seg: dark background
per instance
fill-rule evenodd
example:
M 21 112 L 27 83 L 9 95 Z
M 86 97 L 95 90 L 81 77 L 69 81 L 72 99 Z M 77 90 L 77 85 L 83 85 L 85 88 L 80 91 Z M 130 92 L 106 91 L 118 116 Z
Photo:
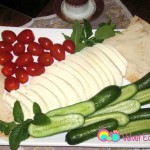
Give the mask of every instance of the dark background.
M 4 5 L 8 7 L 16 10 L 28 16 L 33 17 L 37 17 L 40 12 L 49 4 L 49 5 L 53 5 L 52 4 L 54 0 L 0 0 L 0 4 Z M 132 14 L 133 15 L 137 15 L 150 23 L 150 0 L 121 0 L 128 9 Z

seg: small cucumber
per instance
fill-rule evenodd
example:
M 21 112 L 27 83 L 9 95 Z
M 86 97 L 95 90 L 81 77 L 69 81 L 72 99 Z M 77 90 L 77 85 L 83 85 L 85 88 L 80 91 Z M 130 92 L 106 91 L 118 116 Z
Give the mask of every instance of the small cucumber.
M 135 83 L 138 87 L 139 90 L 144 90 L 142 89 L 150 88 L 150 72 L 147 73 L 147 74 L 137 81 Z
M 69 115 L 59 116 L 54 116 L 50 117 L 51 122 L 47 124 L 43 125 L 36 125 L 30 124 L 28 128 L 29 135 L 33 137 L 37 137 L 36 138 L 49 136 L 59 133 L 67 131 L 80 127 L 84 124 L 84 117 L 80 114 L 67 114 Z
M 132 121 L 144 119 L 150 119 L 150 108 L 144 108 L 142 109 L 141 109 L 138 111 L 134 113 L 128 115 L 131 122 Z
M 135 95 L 138 91 L 138 88 L 136 84 L 131 84 L 121 87 L 121 94 L 116 100 L 109 104 L 109 105 L 113 105 L 118 103 L 129 99 Z
M 110 131 L 110 132 L 116 129 L 117 127 L 118 129 L 118 124 L 117 120 L 113 119 L 106 119 L 108 120 L 100 121 L 98 122 L 85 127 L 83 127 L 76 129 L 72 130 L 66 134 L 66 142 L 71 145 L 75 145 L 85 141 L 93 138 L 97 136 L 99 130 L 102 129 L 106 129 Z
M 64 115 L 74 113 L 78 113 L 84 115 L 82 116 L 87 116 L 95 112 L 96 111 L 95 108 L 94 102 L 90 101 L 86 101 L 82 102 L 69 106 L 56 109 L 53 110 L 46 113 L 46 114 L 48 117 L 56 115 Z
M 112 112 L 110 113 L 102 114 L 91 117 L 85 118 L 85 122 L 83 126 L 86 126 L 97 122 L 100 121 L 112 118 L 117 120 L 120 127 L 121 126 L 126 126 L 124 125 L 128 124 L 129 120 L 129 118 L 125 113 L 119 112 Z
M 139 110 L 141 106 L 139 102 L 135 100 L 126 100 L 128 101 L 121 102 L 117 104 L 110 106 L 104 108 L 100 110 L 95 112 L 94 114 L 90 115 L 91 116 L 96 116 L 96 115 L 108 113 L 113 112 L 122 112 L 126 114 L 130 114 L 135 112 Z
M 150 103 L 150 88 L 146 89 L 140 91 L 129 100 L 136 100 L 140 102 L 141 104 L 142 105 Z
M 98 110 L 106 106 L 112 102 L 116 99 L 121 95 L 121 88 L 115 85 L 110 85 L 112 86 L 109 86 L 103 89 L 96 95 L 92 98 L 89 100 L 92 100 L 95 104 L 96 110 Z
M 146 134 L 144 133 L 149 134 L 150 132 L 150 119 L 145 119 L 143 120 L 138 120 L 130 122 L 125 126 L 124 127 L 120 127 L 116 130 L 118 130 L 121 137 L 126 137 L 127 135 L 131 135 L 131 134 L 133 135 Z

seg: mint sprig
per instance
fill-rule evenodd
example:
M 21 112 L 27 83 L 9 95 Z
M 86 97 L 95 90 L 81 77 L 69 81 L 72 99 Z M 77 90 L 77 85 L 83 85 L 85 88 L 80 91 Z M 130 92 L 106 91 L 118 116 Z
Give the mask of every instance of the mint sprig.
M 119 33 L 115 31 L 115 24 L 112 23 L 111 18 L 108 18 L 108 21 L 105 23 L 100 23 L 95 33 L 96 34 L 93 34 L 92 27 L 89 21 L 85 19 L 82 26 L 79 22 L 80 21 L 75 20 L 73 23 L 73 30 L 71 34 L 71 36 L 66 36 L 68 35 L 63 34 L 65 39 L 69 39 L 73 41 L 75 45 L 75 50 L 76 52 L 80 51 L 85 47 L 89 46 L 93 46 L 96 43 L 102 43 L 104 40 L 113 36 L 117 33 Z
M 35 114 L 33 119 L 28 119 L 24 120 L 24 114 L 22 110 L 22 108 L 19 101 L 17 101 L 14 103 L 13 112 L 14 121 L 10 122 L 5 122 L 0 120 L 0 131 L 5 134 L 8 135 L 9 135 L 9 141 L 10 149 L 13 150 L 17 150 L 21 142 L 29 138 L 28 128 L 31 123 L 34 124 L 39 125 L 43 125 L 49 123 L 50 123 L 50 119 L 43 113 L 42 112 L 40 106 L 36 103 L 34 101 L 33 106 L 33 113 Z

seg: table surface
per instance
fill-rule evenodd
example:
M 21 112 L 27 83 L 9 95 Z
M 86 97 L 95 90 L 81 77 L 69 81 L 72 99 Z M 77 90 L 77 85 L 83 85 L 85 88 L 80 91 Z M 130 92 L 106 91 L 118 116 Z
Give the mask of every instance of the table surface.
M 128 10 L 120 1 L 121 0 L 104 0 L 104 4 L 105 4 L 103 13 L 95 20 L 91 22 L 93 29 L 96 28 L 97 28 L 98 24 L 102 22 L 106 22 L 108 16 L 111 16 L 112 20 L 116 25 L 116 28 L 122 29 L 127 27 L 129 24 L 132 18 L 132 16 L 130 12 Z M 54 15 L 45 16 L 37 18 L 28 18 L 30 19 L 26 21 L 29 22 L 20 26 L 24 27 L 29 27 L 34 28 L 32 27 L 41 28 L 72 28 L 72 24 L 65 22 L 58 17 L 54 14 Z M 127 150 L 127 149 L 128 148 L 91 148 L 73 147 L 20 147 L 19 150 Z M 11 149 L 7 146 L 0 146 L 0 150 L 8 150 Z M 18 26 L 18 24 L 12 23 L 10 26 Z M 4 22 L 3 25 L 6 25 Z M 131 150 L 132 149 L 128 149 L 129 150 Z M 137 150 L 139 149 L 134 149 Z M 13 20 L 11 21 L 13 22 Z

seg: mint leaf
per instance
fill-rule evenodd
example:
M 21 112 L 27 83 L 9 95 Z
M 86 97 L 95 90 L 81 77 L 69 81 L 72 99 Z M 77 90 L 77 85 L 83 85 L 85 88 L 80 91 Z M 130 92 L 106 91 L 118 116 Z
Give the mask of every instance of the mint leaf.
M 5 135 L 8 135 L 10 132 L 11 131 L 18 125 L 13 121 L 8 123 L 7 122 L 7 126 L 4 131 Z
M 6 131 L 5 130 L 8 126 L 9 125 L 5 122 L 0 120 L 0 131 L 2 132 Z
M 92 33 L 93 35 L 91 24 L 87 21 L 89 20 L 84 19 L 84 26 L 85 38 L 87 39 L 92 36 Z
M 105 24 L 107 25 L 100 26 L 95 33 L 95 36 L 96 40 L 104 40 L 115 35 L 114 29 L 111 25 Z
M 20 104 L 19 101 L 16 101 L 14 104 L 13 110 L 13 114 L 15 122 L 19 123 L 23 123 L 24 119 L 24 115 Z
M 33 110 L 34 114 L 41 113 L 42 112 L 40 107 L 35 101 L 33 104 Z
M 75 44 L 76 47 L 80 42 L 82 37 L 82 27 L 79 22 L 80 21 L 75 20 L 73 24 L 73 31 L 71 35 L 71 39 Z
M 50 123 L 50 121 L 49 117 L 42 113 L 37 113 L 36 115 L 35 113 L 34 119 L 32 123 L 35 125 L 44 125 Z

